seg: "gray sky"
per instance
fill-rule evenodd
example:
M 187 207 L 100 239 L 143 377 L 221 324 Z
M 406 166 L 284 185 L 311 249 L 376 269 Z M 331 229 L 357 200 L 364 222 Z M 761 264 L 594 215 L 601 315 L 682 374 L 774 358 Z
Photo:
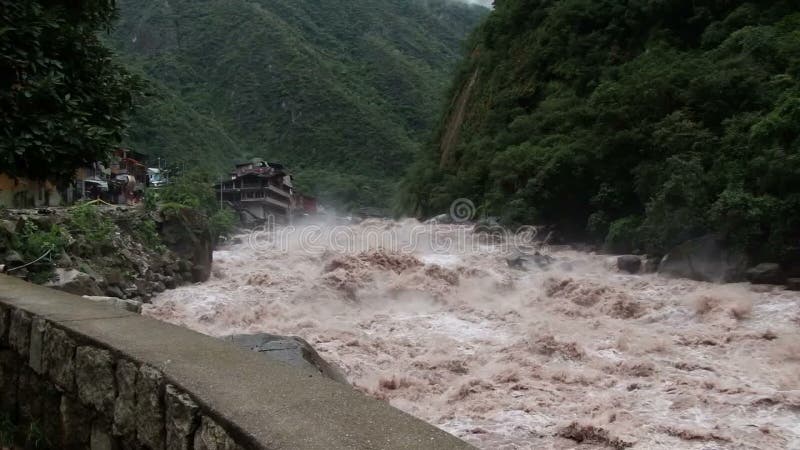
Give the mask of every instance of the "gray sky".
M 475 4 L 479 4 L 487 7 L 491 7 L 492 5 L 492 0 L 460 0 L 468 3 Z

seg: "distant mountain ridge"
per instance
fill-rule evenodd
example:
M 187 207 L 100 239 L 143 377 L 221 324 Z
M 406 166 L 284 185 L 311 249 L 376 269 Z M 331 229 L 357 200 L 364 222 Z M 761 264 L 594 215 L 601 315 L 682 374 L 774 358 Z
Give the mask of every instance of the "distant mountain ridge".
M 485 8 L 446 0 L 386 0 L 314 2 L 310 0 L 233 0 L 218 2 L 120 0 L 120 19 L 110 41 L 126 63 L 152 80 L 153 92 L 134 118 L 127 144 L 142 151 L 171 160 L 200 164 L 218 169 L 235 160 L 259 156 L 283 162 L 297 171 L 300 183 L 315 193 L 338 201 L 343 205 L 385 205 L 393 183 L 405 169 L 420 142 L 425 139 L 443 105 L 444 91 L 463 50 L 462 41 L 489 11 Z

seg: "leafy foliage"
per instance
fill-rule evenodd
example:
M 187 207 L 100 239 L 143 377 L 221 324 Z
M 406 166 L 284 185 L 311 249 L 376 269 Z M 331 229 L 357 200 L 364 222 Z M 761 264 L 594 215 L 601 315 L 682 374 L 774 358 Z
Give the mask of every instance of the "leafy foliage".
M 70 210 L 70 215 L 69 226 L 75 234 L 82 236 L 89 242 L 103 244 L 110 244 L 114 232 L 116 228 L 113 222 L 106 216 L 100 213 L 97 206 L 89 202 L 85 202 L 77 205 Z
M 125 126 L 125 117 L 132 104 L 132 93 L 138 89 L 138 80 L 112 60 L 112 53 L 102 45 L 97 36 L 98 32 L 109 27 L 115 16 L 114 3 L 105 0 L 73 1 L 28 1 L 0 0 L 0 126 L 0 172 L 37 179 L 70 179 L 77 168 L 105 158 L 121 140 Z
M 136 235 L 140 242 L 148 248 L 158 252 L 163 252 L 166 248 L 163 243 L 158 232 L 157 226 L 155 221 L 148 217 L 139 221 L 135 230 Z
M 752 2 L 660 0 L 496 0 L 494 11 L 472 38 L 473 47 L 453 87 L 451 107 L 442 122 L 438 139 L 418 157 L 403 184 L 402 208 L 422 214 L 440 213 L 454 198 L 467 197 L 486 206 L 487 213 L 515 221 L 534 221 L 559 225 L 563 232 L 576 237 L 592 237 L 614 248 L 662 252 L 678 242 L 707 232 L 719 232 L 758 258 L 785 258 L 800 241 L 800 33 L 800 7 L 794 1 Z
M 13 246 L 26 261 L 32 261 L 39 258 L 44 255 L 49 251 L 51 256 L 57 256 L 64 250 L 67 240 L 65 232 L 58 225 L 54 225 L 48 230 L 41 230 L 33 221 L 25 221 L 22 232 L 17 236 Z
M 235 213 L 216 199 L 213 187 L 214 178 L 209 172 L 200 170 L 191 170 L 173 179 L 171 183 L 163 188 L 149 191 L 156 197 L 148 202 L 158 205 L 163 209 L 173 209 L 190 208 L 198 211 L 208 219 L 208 225 L 214 238 L 226 235 L 232 232 L 237 222 Z
M 152 81 L 131 126 L 127 145 L 153 155 L 217 171 L 228 170 L 231 163 L 256 157 L 282 162 L 299 175 L 299 188 L 340 206 L 385 205 L 394 184 L 411 160 L 416 147 L 432 127 L 452 69 L 460 55 L 462 40 L 489 10 L 446 0 L 376 0 L 371 2 L 290 0 L 236 0 L 220 2 L 121 0 L 121 18 L 110 40 L 123 56 L 124 61 Z
M 1 413 L 0 414 L 0 445 L 8 448 L 12 447 L 14 443 L 14 437 L 16 433 L 16 426 L 11 419 L 11 414 L 6 411 Z
M 53 262 L 64 250 L 68 242 L 68 236 L 64 229 L 55 224 L 51 226 L 49 230 L 43 230 L 32 221 L 26 220 L 20 233 L 14 237 L 11 243 L 11 247 L 18 252 L 25 262 L 31 264 L 26 267 L 30 272 L 30 280 L 41 284 L 49 281 L 52 277 L 55 266 Z

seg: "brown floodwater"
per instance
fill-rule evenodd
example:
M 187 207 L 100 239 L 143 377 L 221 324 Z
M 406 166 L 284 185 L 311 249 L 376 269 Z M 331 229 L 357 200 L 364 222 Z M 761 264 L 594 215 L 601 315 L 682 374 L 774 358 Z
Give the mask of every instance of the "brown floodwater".
M 217 251 L 210 281 L 169 291 L 157 296 L 143 314 L 216 336 L 264 332 L 299 336 L 309 341 L 328 361 L 338 364 L 356 388 L 485 449 L 527 449 L 622 448 L 657 449 L 800 448 L 800 294 L 777 287 L 711 284 L 651 275 L 631 275 L 617 272 L 614 258 L 566 249 L 542 249 L 554 259 L 546 269 L 530 263 L 527 271 L 511 269 L 505 259 L 511 250 L 473 235 L 468 228 L 426 228 L 415 222 L 372 222 L 352 226 L 333 242 L 308 242 L 314 234 L 286 233 L 283 245 L 267 245 L 278 233 L 260 233 Z M 443 237 L 470 241 L 468 245 L 440 246 Z M 367 228 L 392 235 L 389 241 L 364 232 Z

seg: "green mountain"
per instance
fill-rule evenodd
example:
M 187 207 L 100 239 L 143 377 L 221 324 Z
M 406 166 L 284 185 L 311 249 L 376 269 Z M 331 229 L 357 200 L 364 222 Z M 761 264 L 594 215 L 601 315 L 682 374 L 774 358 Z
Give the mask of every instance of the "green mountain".
M 722 234 L 758 258 L 785 258 L 800 255 L 800 4 L 795 1 L 640 0 L 496 0 L 494 12 L 478 30 L 452 90 L 450 108 L 443 117 L 436 141 L 419 158 L 405 181 L 404 207 L 423 215 L 444 212 L 454 198 L 469 197 L 484 214 L 501 216 L 506 223 L 552 223 L 569 235 L 605 242 L 610 250 L 662 252 L 679 241 L 713 231 Z
M 109 39 L 125 63 L 152 81 L 150 91 L 132 122 L 127 144 L 135 149 L 175 162 L 204 165 L 221 171 L 234 161 L 258 156 L 282 162 L 294 169 L 302 186 L 313 193 L 346 205 L 385 205 L 396 181 L 412 159 L 418 145 L 434 125 L 454 69 L 463 52 L 462 41 L 489 11 L 485 8 L 446 0 L 228 0 L 224 1 L 156 0 L 119 0 L 120 19 Z

